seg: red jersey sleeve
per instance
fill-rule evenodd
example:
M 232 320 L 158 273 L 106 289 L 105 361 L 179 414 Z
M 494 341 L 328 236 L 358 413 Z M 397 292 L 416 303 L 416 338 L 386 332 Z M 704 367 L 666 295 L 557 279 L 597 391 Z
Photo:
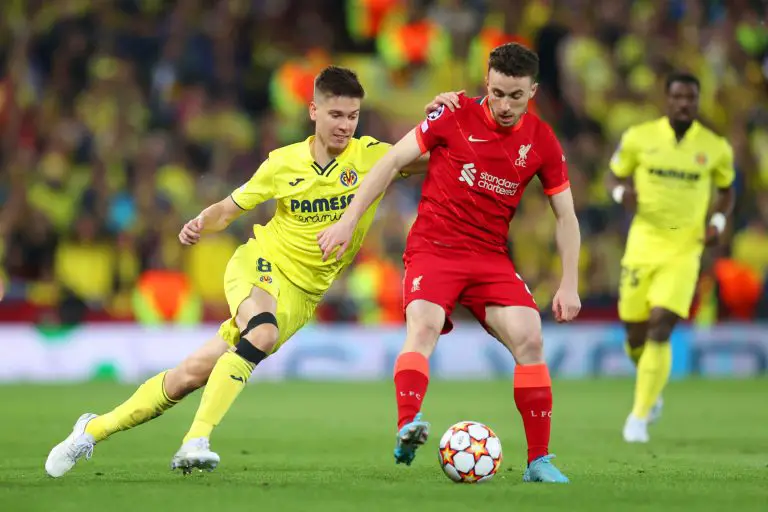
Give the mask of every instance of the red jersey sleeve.
M 452 112 L 441 104 L 438 110 L 427 115 L 426 119 L 416 127 L 415 132 L 422 154 L 427 152 L 438 146 L 445 145 L 450 134 L 457 126 L 456 112 Z M 459 96 L 461 106 L 465 105 L 471 100 L 463 95 Z
M 561 192 L 570 186 L 567 170 L 566 158 L 559 142 L 552 130 L 548 125 L 544 125 L 541 143 L 543 147 L 542 158 L 542 164 L 537 174 L 546 194 L 550 196 Z

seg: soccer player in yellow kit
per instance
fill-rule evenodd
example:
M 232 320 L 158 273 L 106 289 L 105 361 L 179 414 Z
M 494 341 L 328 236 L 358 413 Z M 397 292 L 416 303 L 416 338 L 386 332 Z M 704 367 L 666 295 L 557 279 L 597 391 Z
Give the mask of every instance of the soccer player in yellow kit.
M 610 162 L 609 185 L 613 199 L 635 213 L 622 262 L 618 309 L 620 318 L 626 324 L 626 351 L 638 367 L 633 408 L 625 423 L 622 435 L 627 442 L 649 442 L 648 424 L 659 417 L 661 406 L 661 395 L 671 372 L 672 355 L 669 340 L 674 327 L 680 319 L 688 318 L 698 279 L 701 255 L 705 244 L 715 243 L 723 232 L 734 202 L 734 177 L 733 152 L 729 143 L 697 121 L 700 85 L 696 77 L 683 73 L 670 75 L 666 82 L 667 116 L 628 128 Z M 708 221 L 713 186 L 716 190 L 713 212 Z
M 277 214 L 265 225 L 254 225 L 254 237 L 236 250 L 225 271 L 224 286 L 232 317 L 222 324 L 217 335 L 175 368 L 150 378 L 125 402 L 104 415 L 83 414 L 77 421 L 71 434 L 50 451 L 45 467 L 49 475 L 57 478 L 68 472 L 81 457 L 90 458 L 96 443 L 119 431 L 128 430 L 160 415 L 194 390 L 206 385 L 196 416 L 171 464 L 172 469 L 180 468 L 186 473 L 195 468 L 211 470 L 217 466 L 220 457 L 210 450 L 209 437 L 247 382 L 253 370 L 312 318 L 316 306 L 339 273 L 352 262 L 373 220 L 378 201 L 368 210 L 355 233 L 348 255 L 340 261 L 324 261 L 316 240 L 317 233 L 338 220 L 351 201 L 362 179 L 391 146 L 370 137 L 354 138 L 364 91 L 355 74 L 348 69 L 331 66 L 322 71 L 315 80 L 314 101 L 309 105 L 310 117 L 316 124 L 315 135 L 302 142 L 273 150 L 250 180 L 223 200 L 209 207 L 183 227 L 178 239 L 185 245 L 193 245 L 204 234 L 223 230 L 242 213 L 269 199 L 277 199 Z M 427 105 L 427 111 L 458 104 L 458 95 L 446 92 Z M 411 165 L 410 172 L 426 170 L 426 159 Z

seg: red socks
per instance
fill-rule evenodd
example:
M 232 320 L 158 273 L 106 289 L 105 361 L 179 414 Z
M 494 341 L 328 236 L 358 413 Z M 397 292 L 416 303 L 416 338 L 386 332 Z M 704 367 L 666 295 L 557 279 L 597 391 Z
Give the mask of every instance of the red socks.
M 528 446 L 528 459 L 529 463 L 537 458 L 548 454 L 551 426 L 552 398 L 551 381 L 547 366 L 543 364 L 517 365 L 514 374 L 514 396 L 517 407 L 522 417 Z M 394 379 L 398 412 L 398 428 L 412 421 L 421 408 L 422 402 L 427 390 L 429 379 L 429 366 L 427 358 L 417 352 L 405 352 L 398 357 L 395 364 Z
M 415 416 L 420 410 L 423 399 L 426 392 L 429 380 L 429 366 L 427 358 L 417 352 L 407 352 L 399 355 L 395 363 L 394 378 L 398 411 L 398 429 L 413 420 Z
M 552 399 L 551 380 L 546 363 L 528 365 L 516 365 L 514 373 L 514 399 L 523 421 L 528 447 L 528 462 L 548 454 L 551 426 Z

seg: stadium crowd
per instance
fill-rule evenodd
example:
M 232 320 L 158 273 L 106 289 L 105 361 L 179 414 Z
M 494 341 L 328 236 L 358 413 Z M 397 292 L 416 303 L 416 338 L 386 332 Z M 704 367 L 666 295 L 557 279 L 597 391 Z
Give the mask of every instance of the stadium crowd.
M 768 29 L 763 3 L 746 0 L 431 0 L 117 0 L 111 3 L 86 0 L 35 1 L 9 0 L 0 7 L 0 280 L 5 290 L 0 321 L 75 322 L 85 319 L 138 319 L 142 322 L 219 320 L 228 316 L 221 280 L 228 258 L 256 222 L 267 222 L 275 206 L 266 202 L 227 232 L 185 249 L 175 237 L 183 223 L 248 179 L 272 148 L 303 139 L 312 132 L 306 111 L 316 71 L 331 63 L 355 68 L 367 90 L 359 132 L 393 142 L 422 119 L 424 105 L 440 91 L 465 89 L 469 95 L 482 95 L 485 60 L 490 48 L 513 39 L 536 48 L 541 58 L 540 93 L 531 107 L 554 126 L 566 151 L 583 241 L 581 290 L 585 318 L 613 318 L 628 216 L 611 201 L 603 186 L 608 161 L 625 127 L 663 114 L 663 75 L 672 70 L 689 70 L 701 78 L 701 120 L 730 140 L 736 154 L 738 202 L 727 245 L 706 251 L 694 320 L 704 324 L 731 318 L 768 317 Z M 401 254 L 419 196 L 419 178 L 409 178 L 390 188 L 357 263 L 335 284 L 317 315 L 320 321 L 401 323 Z M 560 270 L 554 243 L 554 222 L 544 195 L 531 190 L 511 226 L 511 251 L 519 271 L 533 289 L 539 304 L 547 305 L 558 283 Z

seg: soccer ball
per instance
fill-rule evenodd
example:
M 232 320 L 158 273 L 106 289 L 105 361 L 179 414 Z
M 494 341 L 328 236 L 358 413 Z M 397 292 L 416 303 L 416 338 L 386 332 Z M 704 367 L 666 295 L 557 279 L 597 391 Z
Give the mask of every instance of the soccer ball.
M 441 438 L 439 445 L 439 459 L 442 469 L 449 478 L 455 482 L 466 483 L 475 483 L 489 481 L 497 471 L 502 461 L 502 447 L 499 439 L 489 427 L 481 423 L 470 421 L 462 421 L 450 427 Z

